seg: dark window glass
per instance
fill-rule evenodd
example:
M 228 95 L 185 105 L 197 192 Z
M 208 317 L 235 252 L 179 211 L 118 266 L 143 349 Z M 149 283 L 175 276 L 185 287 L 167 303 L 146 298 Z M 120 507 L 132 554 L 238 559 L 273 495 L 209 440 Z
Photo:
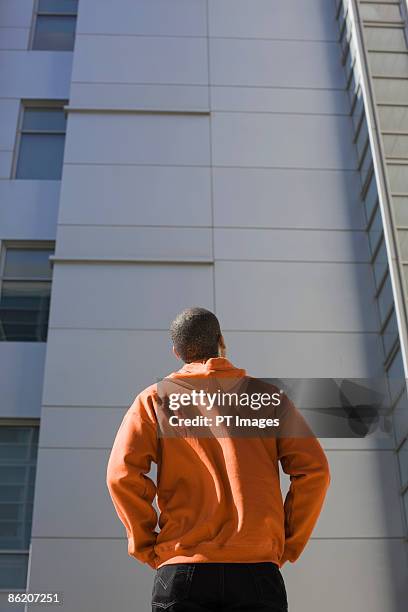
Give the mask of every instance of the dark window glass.
M 28 554 L 14 554 L 0 553 L 0 588 L 5 589 L 23 589 L 26 587 L 28 560 Z
M 11 341 L 46 341 L 48 324 L 51 286 L 49 282 L 37 282 L 3 281 L 0 305 L 1 339 Z
M 78 2 L 74 0 L 39 0 L 33 40 L 33 50 L 48 50 L 71 51 L 74 47 Z
M 56 107 L 57 108 L 49 107 L 26 107 L 24 113 L 22 129 L 27 130 L 43 131 L 47 132 L 54 131 L 60 131 L 65 132 L 66 126 L 66 117 L 63 109 Z
M 21 278 L 34 277 L 50 279 L 52 275 L 52 269 L 50 264 L 49 257 L 52 252 L 48 249 L 34 249 L 8 248 L 6 252 L 4 278 Z
M 36 134 L 23 134 L 21 139 L 16 178 L 23 179 L 27 179 L 60 180 L 62 175 L 64 143 L 65 138 L 64 135 Z
M 24 112 L 16 171 L 16 179 L 27 179 L 60 180 L 62 173 L 66 123 L 66 118 L 63 109 L 59 107 L 25 107 Z
M 38 12 L 64 13 L 71 13 L 76 14 L 78 7 L 78 0 L 39 0 L 38 5 Z
M 38 341 L 45 342 L 47 338 L 51 287 L 51 276 L 52 272 L 49 257 L 53 251 L 46 249 L 10 248 L 6 250 L 5 261 L 1 285 L 0 308 L 0 340 L 7 341 Z M 8 452 L 17 452 L 17 445 Z
M 74 47 L 76 24 L 76 16 L 37 15 L 33 46 L 33 50 L 49 50 L 72 51 Z
M 27 575 L 28 549 L 30 541 L 33 505 L 33 489 L 32 474 L 36 468 L 38 441 L 38 426 L 0 426 L 0 588 L 6 589 L 19 588 L 25 588 Z

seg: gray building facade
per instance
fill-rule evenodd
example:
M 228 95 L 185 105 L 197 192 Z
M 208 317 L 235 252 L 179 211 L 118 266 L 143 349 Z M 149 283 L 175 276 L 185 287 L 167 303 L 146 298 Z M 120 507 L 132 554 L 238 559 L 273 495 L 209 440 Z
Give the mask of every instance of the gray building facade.
M 408 371 L 407 297 L 408 233 L 408 21 L 406 1 L 311 0 L 0 0 L 0 423 L 0 610 L 46 610 L 50 606 L 8 604 L 8 592 L 61 592 L 65 611 L 148 610 L 154 574 L 128 555 L 124 529 L 114 512 L 105 483 L 106 465 L 113 439 L 124 413 L 140 390 L 179 366 L 172 355 L 168 327 L 177 312 L 190 304 L 214 309 L 222 324 L 231 361 L 256 376 L 299 378 L 388 378 L 390 387 L 392 434 L 381 439 L 321 438 L 331 466 L 332 482 L 325 507 L 309 544 L 298 563 L 283 566 L 291 612 L 403 612 L 407 606 L 408 404 L 404 382 Z

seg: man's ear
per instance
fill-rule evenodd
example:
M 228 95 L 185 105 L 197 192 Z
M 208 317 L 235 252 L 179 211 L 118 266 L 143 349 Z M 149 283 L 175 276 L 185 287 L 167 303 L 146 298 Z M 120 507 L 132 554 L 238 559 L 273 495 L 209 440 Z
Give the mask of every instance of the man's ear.
M 177 359 L 181 359 L 181 358 L 177 352 L 173 344 L 172 349 L 172 351 L 174 355 L 176 358 Z
M 219 341 L 219 356 L 221 357 L 225 357 L 226 353 L 226 346 L 225 341 L 223 335 L 221 335 Z

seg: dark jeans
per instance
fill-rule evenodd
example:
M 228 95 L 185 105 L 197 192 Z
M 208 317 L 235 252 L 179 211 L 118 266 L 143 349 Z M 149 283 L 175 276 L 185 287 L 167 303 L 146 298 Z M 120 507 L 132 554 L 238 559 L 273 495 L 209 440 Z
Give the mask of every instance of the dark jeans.
M 152 594 L 152 612 L 159 612 L 163 610 L 170 612 L 212 612 L 216 611 L 231 612 L 286 612 L 288 608 L 286 591 L 284 581 L 278 566 L 271 562 L 258 562 L 254 563 L 189 563 L 164 565 L 156 570 Z

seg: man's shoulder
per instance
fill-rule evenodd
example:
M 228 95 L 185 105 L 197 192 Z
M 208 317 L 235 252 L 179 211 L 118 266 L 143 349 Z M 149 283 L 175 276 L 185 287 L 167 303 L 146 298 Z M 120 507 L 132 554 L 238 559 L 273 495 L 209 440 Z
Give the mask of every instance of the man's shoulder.
M 155 406 L 157 395 L 157 386 L 155 383 L 150 385 L 135 395 L 133 400 L 127 411 L 126 416 L 128 418 L 132 418 L 136 417 L 144 421 L 148 421 L 155 425 L 157 420 L 155 413 Z
M 158 394 L 158 383 L 152 383 L 137 394 L 136 399 L 138 399 L 144 402 L 148 400 L 150 399 L 148 398 L 156 398 Z

